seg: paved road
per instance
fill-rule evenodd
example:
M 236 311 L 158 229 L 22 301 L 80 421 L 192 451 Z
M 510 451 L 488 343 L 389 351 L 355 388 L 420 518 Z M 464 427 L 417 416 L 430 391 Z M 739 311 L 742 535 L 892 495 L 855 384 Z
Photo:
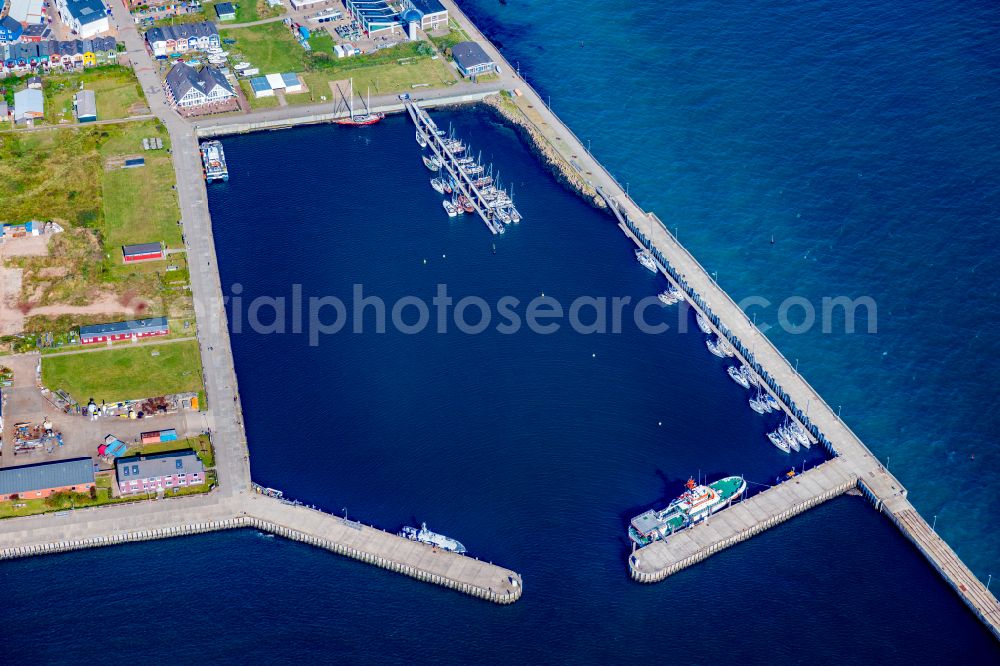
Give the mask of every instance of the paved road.
M 192 126 L 168 106 L 152 59 L 123 0 L 115 0 L 111 3 L 114 19 L 152 113 L 164 123 L 170 135 L 183 228 L 187 244 L 192 293 L 197 321 L 209 408 L 208 420 L 215 448 L 221 495 L 226 497 L 249 492 L 249 461 L 227 324 L 222 299 L 222 289 L 218 273 L 210 218 L 198 144 Z
M 153 119 L 156 116 L 149 114 L 129 116 L 128 118 L 100 120 L 83 124 L 75 123 L 69 123 L 58 125 L 49 125 L 45 124 L 32 127 L 24 127 L 12 129 L 0 130 L 0 133 L 24 133 L 42 131 L 48 131 L 57 128 L 83 128 L 95 126 L 119 124 Z
M 348 113 L 343 100 L 332 100 L 327 102 L 308 105 L 298 105 L 257 110 L 244 114 L 219 116 L 192 120 L 200 135 L 212 134 L 215 129 L 222 133 L 227 126 L 243 126 L 251 124 L 286 121 L 298 118 L 328 114 L 339 114 L 346 117 Z M 505 86 L 500 82 L 480 84 L 464 81 L 445 88 L 423 89 L 410 93 L 415 100 L 428 101 L 456 98 L 466 95 L 483 95 L 500 91 Z M 400 111 L 404 108 L 396 93 L 371 97 L 371 106 L 373 111 Z

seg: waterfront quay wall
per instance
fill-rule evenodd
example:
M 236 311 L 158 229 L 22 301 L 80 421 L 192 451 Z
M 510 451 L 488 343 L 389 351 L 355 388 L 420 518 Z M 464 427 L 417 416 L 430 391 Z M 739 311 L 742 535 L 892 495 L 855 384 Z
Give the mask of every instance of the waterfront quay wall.
M 520 575 L 506 568 L 468 556 L 449 552 L 366 525 L 303 506 L 261 495 L 250 497 L 247 508 L 249 525 L 286 538 L 322 548 L 353 559 L 502 605 L 511 604 L 520 598 L 523 587 Z
M 674 534 L 664 541 L 656 541 L 635 551 L 629 558 L 630 574 L 634 580 L 644 583 L 654 583 L 703 560 L 720 551 L 754 536 L 807 510 L 846 492 L 857 485 L 857 480 L 840 460 L 832 459 L 806 472 L 765 491 L 722 510 L 704 521 Z
M 301 506 L 262 496 L 253 496 L 221 501 L 211 495 L 76 510 L 9 519 L 0 522 L 0 560 L 5 560 L 234 529 L 253 528 L 321 548 L 369 564 L 501 605 L 511 604 L 519 599 L 523 589 L 520 575 L 508 569 L 467 556 L 443 551 L 390 533 Z
M 297 126 L 328 123 L 348 117 L 351 113 L 343 110 L 324 112 L 303 110 L 289 111 L 287 106 L 277 110 L 265 112 L 258 112 L 222 120 L 207 120 L 201 124 L 195 123 L 194 128 L 197 139 L 210 138 L 261 131 L 267 131 L 285 129 Z M 431 108 L 479 103 L 487 96 L 495 94 L 495 88 L 478 92 L 423 99 L 419 101 L 421 108 Z M 388 114 L 406 112 L 405 103 L 401 102 L 373 106 L 370 111 Z

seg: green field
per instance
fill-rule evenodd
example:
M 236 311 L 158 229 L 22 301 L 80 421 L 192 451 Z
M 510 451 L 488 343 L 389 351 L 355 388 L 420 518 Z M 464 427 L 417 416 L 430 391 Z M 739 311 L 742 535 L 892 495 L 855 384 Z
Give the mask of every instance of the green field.
M 92 397 L 95 401 L 117 402 L 128 399 L 139 399 L 174 393 L 203 390 L 201 364 L 197 341 L 192 340 L 160 345 L 144 345 L 128 348 L 115 348 L 94 352 L 44 357 L 42 364 L 42 383 L 52 390 L 63 389 L 83 405 Z
M 132 169 L 113 169 L 105 171 L 102 178 L 104 213 L 104 243 L 114 262 L 120 261 L 120 254 L 115 252 L 121 245 L 164 241 L 168 247 L 182 247 L 181 229 L 176 223 L 180 216 L 176 193 L 171 189 L 175 176 L 173 166 L 169 156 L 158 150 L 160 154 L 146 157 L 146 166 Z
M 133 115 L 130 110 L 147 110 L 140 86 L 131 70 L 116 65 L 89 68 L 83 72 L 65 75 L 51 75 L 43 78 L 43 90 L 45 97 L 45 117 L 47 122 L 57 124 L 61 121 L 76 122 L 73 113 L 73 97 L 83 83 L 84 88 L 94 90 L 97 103 L 98 120 L 117 119 Z
M 305 67 L 306 52 L 291 35 L 290 29 L 280 21 L 260 25 L 235 29 L 220 29 L 220 39 L 235 39 L 237 43 L 227 47 L 231 53 L 238 53 L 255 67 L 260 69 L 261 74 L 288 72 L 301 72 Z
M 122 243 L 166 241 L 169 246 L 180 247 L 179 215 L 166 130 L 158 121 L 139 121 L 105 126 L 83 125 L 33 132 L 0 134 L 0 218 L 5 221 L 54 220 L 66 230 L 51 237 L 48 256 L 7 258 L 6 264 L 22 267 L 25 299 L 37 305 L 70 304 L 82 306 L 101 294 L 144 299 L 148 305 L 147 316 L 164 315 L 181 318 L 190 318 L 190 295 L 176 282 L 187 274 L 183 255 L 171 257 L 171 262 L 186 270 L 164 274 L 165 261 L 125 267 L 121 262 Z M 82 314 L 47 320 L 28 316 L 25 332 L 68 330 L 73 325 L 94 322 Z M 119 166 L 123 157 L 144 156 L 147 166 L 123 171 Z M 164 150 L 143 151 L 142 138 L 160 137 L 164 142 Z

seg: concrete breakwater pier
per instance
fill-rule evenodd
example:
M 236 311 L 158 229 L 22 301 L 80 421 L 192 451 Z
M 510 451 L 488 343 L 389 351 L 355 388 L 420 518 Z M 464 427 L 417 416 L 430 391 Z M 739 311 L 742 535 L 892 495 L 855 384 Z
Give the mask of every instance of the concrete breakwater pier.
M 520 575 L 508 569 L 464 555 L 448 552 L 365 525 L 302 506 L 259 495 L 242 495 L 230 500 L 213 494 L 47 514 L 4 521 L 0 529 L 0 560 L 10 559 L 232 529 L 252 528 L 328 550 L 340 555 L 498 604 L 511 604 L 519 599 L 523 589 Z
M 702 522 L 676 533 L 664 541 L 656 541 L 634 552 L 628 560 L 632 579 L 647 583 L 657 582 L 732 545 L 747 539 L 804 511 L 856 487 L 858 481 L 840 458 L 834 458 L 770 489 L 740 502 L 713 515 Z

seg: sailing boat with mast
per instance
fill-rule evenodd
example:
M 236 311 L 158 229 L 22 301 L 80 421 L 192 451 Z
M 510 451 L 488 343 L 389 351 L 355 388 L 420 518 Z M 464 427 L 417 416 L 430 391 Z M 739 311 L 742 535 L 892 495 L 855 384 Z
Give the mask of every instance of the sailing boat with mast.
M 352 126 L 362 126 L 374 124 L 380 121 L 384 118 L 384 114 L 380 112 L 370 112 L 370 88 L 368 91 L 368 101 L 365 105 L 365 112 L 355 114 L 353 106 L 353 78 L 351 78 L 349 87 L 350 95 L 349 99 L 345 99 L 349 107 L 350 113 L 349 117 L 335 120 L 334 122 L 338 124 Z M 344 96 L 342 90 L 337 86 L 343 98 Z M 418 142 L 421 137 L 418 133 Z

